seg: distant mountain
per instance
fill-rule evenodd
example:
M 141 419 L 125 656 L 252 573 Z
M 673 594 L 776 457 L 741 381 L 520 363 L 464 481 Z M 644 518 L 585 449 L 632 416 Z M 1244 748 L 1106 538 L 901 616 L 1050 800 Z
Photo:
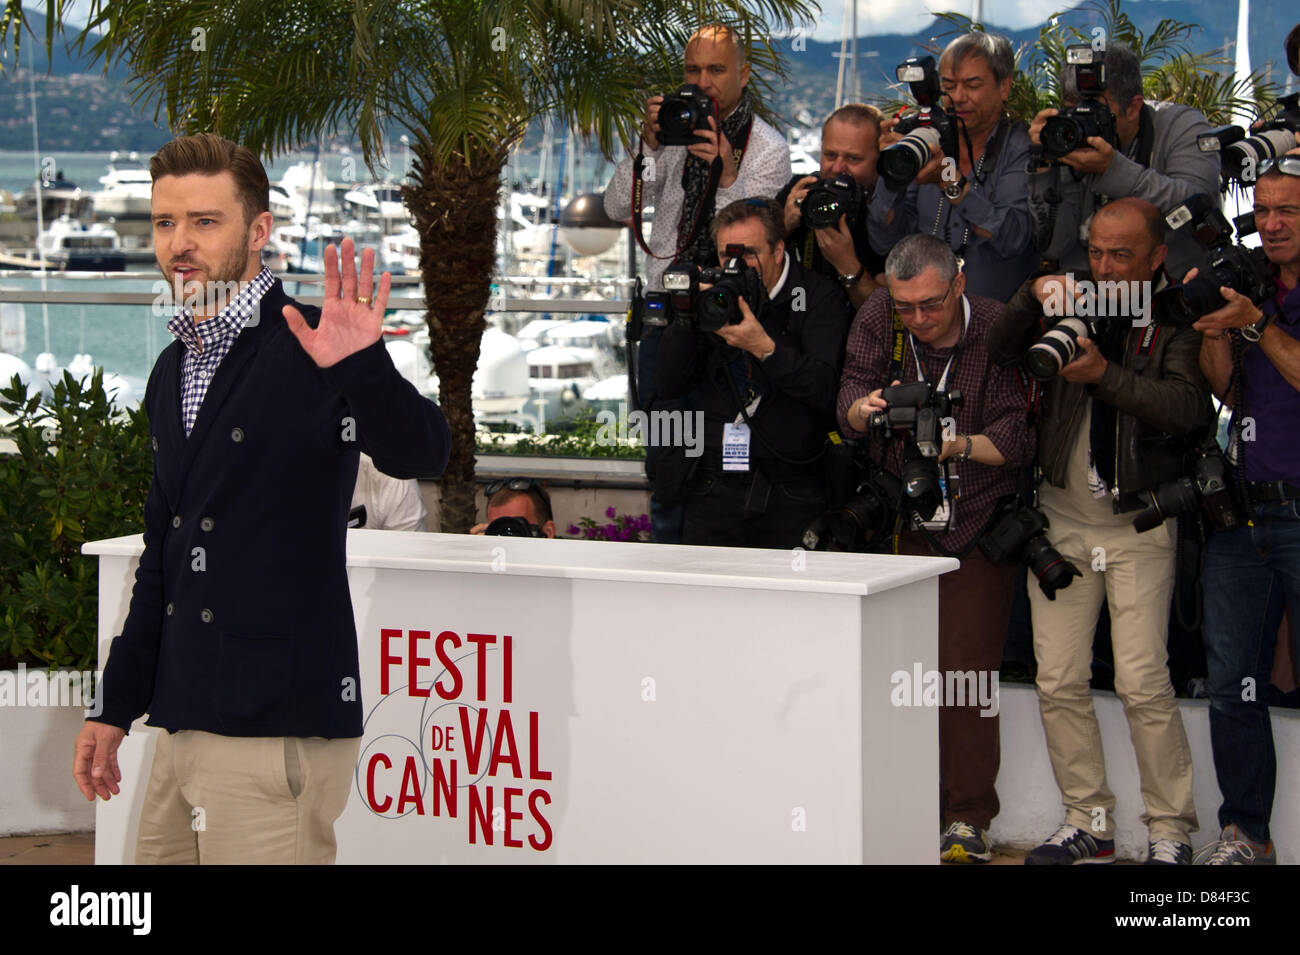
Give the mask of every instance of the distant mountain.
M 132 100 L 128 91 L 126 67 L 120 64 L 107 74 L 61 44 L 54 52 L 51 63 L 44 50 L 44 17 L 29 12 L 34 35 L 25 36 L 21 65 L 3 60 L 4 75 L 0 76 L 0 150 L 28 150 L 32 148 L 27 48 L 34 68 L 41 149 L 46 150 L 108 151 L 113 149 L 151 152 L 171 137 L 168 131 Z M 770 95 L 770 104 L 787 124 L 804 111 L 818 120 L 833 108 L 839 44 L 807 40 L 805 49 L 795 52 L 789 39 L 782 41 L 789 65 L 791 79 Z M 1237 5 L 1219 0 L 1131 0 L 1123 8 L 1144 33 L 1151 31 L 1162 17 L 1200 24 L 1201 30 L 1191 39 L 1194 47 L 1208 52 L 1236 36 Z M 885 98 L 896 65 L 908 56 L 923 52 L 924 43 L 942 47 L 947 25 L 936 19 L 929 29 L 910 35 L 893 34 L 859 37 L 859 53 L 864 56 L 862 73 L 864 98 Z M 1252 62 L 1257 70 L 1273 63 L 1273 79 L 1284 83 L 1288 74 L 1282 42 L 1298 15 L 1284 12 L 1284 4 L 1257 2 L 1252 6 L 1250 38 Z M 1017 47 L 1038 41 L 1038 29 L 1001 30 L 991 23 L 988 28 L 1006 34 Z

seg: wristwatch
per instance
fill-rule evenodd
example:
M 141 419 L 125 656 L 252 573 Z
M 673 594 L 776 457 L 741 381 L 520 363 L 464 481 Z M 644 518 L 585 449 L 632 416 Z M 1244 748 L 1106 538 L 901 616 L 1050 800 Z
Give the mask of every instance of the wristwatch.
M 973 450 L 973 440 L 971 436 L 968 435 L 964 436 L 965 442 L 965 449 L 956 456 L 960 461 L 965 461 L 969 459 Z
M 842 286 L 847 290 L 852 288 L 859 280 L 866 270 L 865 264 L 855 273 L 839 274 L 838 279 Z
M 1261 337 L 1270 320 L 1269 314 L 1262 314 L 1261 318 L 1253 324 L 1244 326 L 1240 329 L 1242 337 L 1247 341 L 1253 343 L 1257 343 Z

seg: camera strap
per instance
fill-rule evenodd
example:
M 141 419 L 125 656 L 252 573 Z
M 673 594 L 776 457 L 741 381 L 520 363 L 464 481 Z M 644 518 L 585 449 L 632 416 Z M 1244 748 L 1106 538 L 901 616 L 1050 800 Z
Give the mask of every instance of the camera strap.
M 1152 352 L 1159 337 L 1162 326 L 1155 321 L 1151 321 L 1143 330 L 1135 349 L 1131 370 L 1141 373 L 1149 364 Z

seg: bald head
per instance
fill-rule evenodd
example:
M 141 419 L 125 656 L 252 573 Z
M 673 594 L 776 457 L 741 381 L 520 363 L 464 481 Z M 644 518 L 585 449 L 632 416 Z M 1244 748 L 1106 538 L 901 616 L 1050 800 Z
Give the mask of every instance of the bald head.
M 1158 208 L 1147 200 L 1134 197 L 1125 197 L 1112 200 L 1097 211 L 1094 218 L 1111 217 L 1118 221 L 1126 221 L 1130 223 L 1139 220 L 1151 241 L 1150 248 L 1164 244 L 1166 223 Z

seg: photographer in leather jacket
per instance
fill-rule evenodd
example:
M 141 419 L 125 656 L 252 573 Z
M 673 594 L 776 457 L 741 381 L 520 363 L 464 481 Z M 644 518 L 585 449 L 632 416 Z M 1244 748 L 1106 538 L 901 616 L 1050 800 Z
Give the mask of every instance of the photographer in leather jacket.
M 1209 420 L 1208 388 L 1198 365 L 1200 332 L 1148 324 L 1143 317 L 1116 315 L 1099 299 L 1095 310 L 1113 313 L 1092 322 L 1097 340 L 1081 334 L 1076 355 L 1047 383 L 1038 419 L 1041 510 L 1049 518 L 1048 541 L 1084 574 L 1051 602 L 1034 586 L 1029 587 L 1041 712 L 1051 760 L 1066 809 L 1066 824 L 1027 857 L 1028 865 L 1114 861 L 1114 797 L 1106 785 L 1100 734 L 1089 690 L 1093 636 L 1103 598 L 1109 602 L 1115 660 L 1115 686 L 1129 721 L 1146 804 L 1143 819 L 1149 830 L 1149 862 L 1190 863 L 1190 833 L 1196 830 L 1191 757 L 1167 668 L 1168 615 L 1175 576 L 1175 537 L 1168 521 L 1139 536 L 1128 513 L 1144 506 L 1139 495 L 1181 475 L 1184 437 Z M 990 351 L 994 360 L 1007 366 L 1021 362 L 1029 349 L 1056 321 L 1044 314 L 1095 281 L 1164 284 L 1164 221 L 1155 206 L 1143 200 L 1125 197 L 1105 205 L 1094 216 L 1089 235 L 1090 273 L 1034 276 L 1015 295 L 990 332 Z

